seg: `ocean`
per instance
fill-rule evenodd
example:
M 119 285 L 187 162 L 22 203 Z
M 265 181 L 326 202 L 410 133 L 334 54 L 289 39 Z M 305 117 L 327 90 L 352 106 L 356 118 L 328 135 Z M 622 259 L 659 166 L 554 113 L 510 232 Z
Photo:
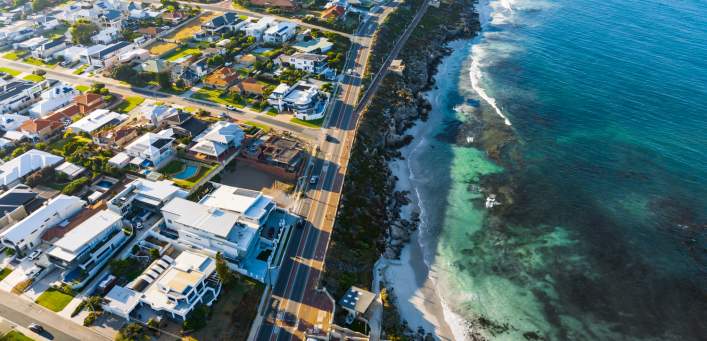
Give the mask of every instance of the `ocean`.
M 426 128 L 417 136 L 408 163 L 422 214 L 421 239 L 426 262 L 434 268 L 438 290 L 449 310 L 448 320 L 458 339 L 529 340 L 697 340 L 707 336 L 707 2 L 700 0 L 516 0 L 482 1 L 477 5 L 484 31 L 474 40 L 453 43 L 454 72 L 438 76 L 437 88 L 430 92 L 433 110 Z

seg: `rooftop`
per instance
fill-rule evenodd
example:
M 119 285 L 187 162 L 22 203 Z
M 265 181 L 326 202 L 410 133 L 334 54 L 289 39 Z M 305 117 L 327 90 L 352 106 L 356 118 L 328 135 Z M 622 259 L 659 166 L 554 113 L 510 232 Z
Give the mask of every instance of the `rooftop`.
M 64 160 L 63 157 L 39 150 L 35 149 L 32 149 L 1 165 L 0 166 L 0 185 L 8 185 L 33 172 L 38 169 L 55 165 Z
M 109 210 L 102 210 L 95 214 L 79 225 L 70 231 L 55 243 L 55 247 L 50 250 L 48 254 L 64 260 L 70 263 L 77 255 L 78 251 L 97 237 L 120 222 L 123 216 Z

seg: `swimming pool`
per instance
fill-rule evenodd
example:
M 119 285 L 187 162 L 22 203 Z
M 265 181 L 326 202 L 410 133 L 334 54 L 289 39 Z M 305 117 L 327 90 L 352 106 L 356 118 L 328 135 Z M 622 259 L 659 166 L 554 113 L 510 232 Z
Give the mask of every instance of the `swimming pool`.
M 185 168 L 178 173 L 176 173 L 173 177 L 177 179 L 185 180 L 194 177 L 198 172 L 199 168 L 198 166 L 190 165 L 186 165 Z
M 101 180 L 95 184 L 97 186 L 106 189 L 110 189 L 113 185 L 113 183 L 109 181 L 105 180 Z

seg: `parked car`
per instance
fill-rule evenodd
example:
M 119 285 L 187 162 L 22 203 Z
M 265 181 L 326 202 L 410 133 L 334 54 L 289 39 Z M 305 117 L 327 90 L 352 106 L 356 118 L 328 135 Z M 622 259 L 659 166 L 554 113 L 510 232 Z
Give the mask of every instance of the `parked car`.
M 314 185 L 315 184 L 318 182 L 319 178 L 320 177 L 315 175 L 310 178 L 310 184 Z
M 35 260 L 41 255 L 42 251 L 40 250 L 35 250 L 29 255 L 29 259 L 31 260 Z
M 35 323 L 31 323 L 28 327 L 28 329 L 36 333 L 40 333 L 44 332 L 44 328 L 40 325 Z
M 234 106 L 228 105 L 227 104 L 226 109 L 231 111 L 235 111 L 238 109 Z

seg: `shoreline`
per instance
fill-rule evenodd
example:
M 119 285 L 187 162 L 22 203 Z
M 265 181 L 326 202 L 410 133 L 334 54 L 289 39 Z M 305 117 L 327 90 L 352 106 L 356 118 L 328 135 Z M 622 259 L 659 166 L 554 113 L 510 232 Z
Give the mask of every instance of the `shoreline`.
M 435 115 L 431 115 L 427 122 L 416 121 L 406 134 L 414 136 L 412 142 L 399 150 L 401 157 L 387 162 L 392 175 L 396 180 L 395 191 L 409 192 L 410 203 L 400 208 L 401 219 L 414 220 L 414 215 L 419 214 L 420 221 L 417 229 L 411 233 L 410 239 L 401 250 L 399 259 L 393 260 L 381 257 L 382 277 L 388 287 L 395 288 L 396 306 L 402 320 L 406 321 L 410 329 L 416 333 L 419 327 L 441 340 L 464 340 L 466 332 L 462 328 L 466 323 L 461 317 L 453 313 L 437 290 L 437 275 L 435 269 L 424 257 L 424 247 L 419 239 L 421 230 L 425 228 L 424 210 L 421 204 L 422 199 L 413 182 L 415 177 L 410 164 L 410 159 L 418 148 L 424 147 L 428 132 L 436 130 L 444 121 L 444 115 L 438 111 Z M 463 45 L 470 44 L 468 40 L 463 39 L 450 42 L 443 47 L 453 52 L 441 58 L 434 76 L 437 85 L 438 78 L 447 76 L 455 61 L 452 57 Z M 422 93 L 432 106 L 432 112 L 446 109 L 440 107 L 439 97 L 447 90 L 434 87 Z

